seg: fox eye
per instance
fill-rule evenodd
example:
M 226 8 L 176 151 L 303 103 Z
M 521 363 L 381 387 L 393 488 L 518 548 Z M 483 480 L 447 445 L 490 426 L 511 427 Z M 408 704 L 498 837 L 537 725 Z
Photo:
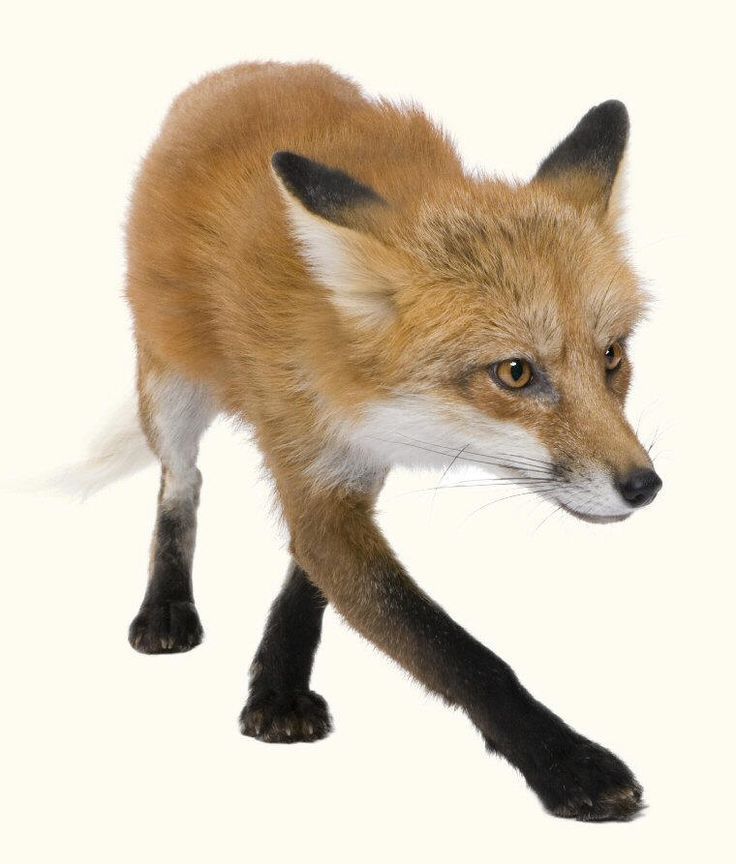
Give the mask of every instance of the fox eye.
M 614 342 L 609 345 L 604 354 L 607 371 L 614 371 L 620 364 L 623 357 L 623 348 L 619 342 Z
M 524 388 L 531 382 L 533 375 L 531 365 L 525 360 L 517 358 L 513 358 L 499 362 L 493 367 L 493 371 L 497 380 L 505 387 L 516 390 Z

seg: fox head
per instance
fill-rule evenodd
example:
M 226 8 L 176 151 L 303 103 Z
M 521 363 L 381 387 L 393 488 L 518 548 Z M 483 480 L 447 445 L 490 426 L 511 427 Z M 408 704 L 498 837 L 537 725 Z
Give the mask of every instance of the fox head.
M 351 340 L 352 355 L 374 385 L 349 433 L 355 452 L 386 463 L 472 461 L 522 482 L 580 518 L 603 522 L 621 519 L 653 499 L 662 485 L 649 457 L 625 418 L 624 404 L 632 373 L 628 340 L 646 308 L 646 297 L 627 259 L 618 225 L 616 188 L 628 136 L 628 116 L 623 104 L 612 100 L 593 108 L 541 164 L 530 183 L 516 184 L 458 174 L 438 176 L 414 193 L 384 195 L 356 178 L 293 153 L 277 152 L 272 161 L 305 261 L 334 304 Z

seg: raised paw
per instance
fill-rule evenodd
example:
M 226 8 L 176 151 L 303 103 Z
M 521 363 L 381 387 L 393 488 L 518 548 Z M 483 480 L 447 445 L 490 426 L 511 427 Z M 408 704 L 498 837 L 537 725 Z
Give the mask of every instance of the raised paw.
M 317 741 L 327 736 L 332 730 L 332 724 L 327 704 L 323 698 L 312 691 L 278 693 L 272 690 L 252 692 L 240 716 L 240 726 L 242 734 L 269 743 L 292 743 Z
M 136 651 L 147 654 L 162 654 L 186 652 L 199 645 L 203 638 L 203 630 L 195 605 L 190 602 L 176 602 L 161 604 L 144 604 L 130 625 L 128 638 L 131 645 Z
M 537 793 L 545 806 L 553 815 L 585 821 L 627 821 L 637 816 L 644 807 L 641 787 L 628 767 L 610 751 L 580 736 L 575 736 L 560 748 L 556 747 L 547 754 L 551 759 L 544 760 L 546 767 L 535 771 L 527 780 Z

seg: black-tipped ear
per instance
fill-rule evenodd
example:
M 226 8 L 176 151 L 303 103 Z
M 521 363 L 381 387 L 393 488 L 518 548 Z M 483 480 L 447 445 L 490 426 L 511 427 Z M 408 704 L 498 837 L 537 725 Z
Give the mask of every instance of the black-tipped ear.
M 357 207 L 368 204 L 385 203 L 381 197 L 370 187 L 361 183 L 342 171 L 330 168 L 318 162 L 288 151 L 279 151 L 272 156 L 273 169 L 287 191 L 293 196 L 310 212 L 339 225 L 347 225 L 349 221 L 348 215 Z
M 598 205 L 606 209 L 628 139 L 629 127 L 628 113 L 623 103 L 616 100 L 609 100 L 589 110 L 573 130 L 549 155 L 541 164 L 534 179 L 549 181 L 561 181 L 569 186 L 570 191 L 580 204 Z

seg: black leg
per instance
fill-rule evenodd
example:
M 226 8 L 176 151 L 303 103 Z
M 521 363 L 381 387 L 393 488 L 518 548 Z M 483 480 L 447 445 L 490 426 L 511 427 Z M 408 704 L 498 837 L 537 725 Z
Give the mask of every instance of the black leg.
M 196 482 L 187 492 L 171 499 L 165 498 L 166 474 L 164 470 L 159 498 L 157 519 L 152 547 L 148 586 L 140 610 L 129 627 L 129 641 L 133 648 L 145 654 L 177 653 L 189 650 L 202 642 L 203 630 L 194 604 L 192 588 L 192 567 L 196 530 L 196 517 L 201 479 L 196 471 Z
M 331 731 L 331 721 L 325 699 L 308 689 L 315 652 L 319 643 L 326 600 L 297 564 L 292 562 L 284 587 L 272 606 L 264 634 L 252 665 L 249 696 L 240 718 L 242 734 L 272 743 L 290 743 L 322 739 Z
M 302 495 L 290 518 L 294 553 L 326 598 L 350 625 L 393 658 L 432 691 L 464 710 L 482 733 L 488 746 L 517 767 L 548 809 L 556 815 L 585 820 L 628 820 L 642 810 L 641 788 L 628 767 L 611 752 L 580 735 L 529 694 L 508 665 L 459 626 L 413 582 L 387 544 L 373 518 L 372 504 L 356 493 L 305 500 Z

